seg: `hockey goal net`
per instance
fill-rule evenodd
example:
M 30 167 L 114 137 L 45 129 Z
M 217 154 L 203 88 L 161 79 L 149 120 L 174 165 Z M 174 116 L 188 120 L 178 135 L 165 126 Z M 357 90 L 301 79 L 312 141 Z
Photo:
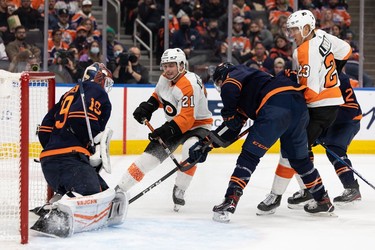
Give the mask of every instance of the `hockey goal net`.
M 0 241 L 19 241 L 23 244 L 28 242 L 29 219 L 28 210 L 35 207 L 44 204 L 48 198 L 49 192 L 38 161 L 40 153 L 42 149 L 36 133 L 37 127 L 41 122 L 45 115 L 55 102 L 55 78 L 53 73 L 45 72 L 34 72 L 12 73 L 0 69 Z

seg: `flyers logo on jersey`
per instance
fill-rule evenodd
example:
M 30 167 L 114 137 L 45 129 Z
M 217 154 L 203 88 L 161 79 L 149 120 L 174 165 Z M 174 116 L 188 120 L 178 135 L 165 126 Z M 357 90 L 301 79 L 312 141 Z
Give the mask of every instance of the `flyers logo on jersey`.
M 162 98 L 163 108 L 164 110 L 167 115 L 173 117 L 177 114 L 177 109 L 169 102 L 163 99 Z

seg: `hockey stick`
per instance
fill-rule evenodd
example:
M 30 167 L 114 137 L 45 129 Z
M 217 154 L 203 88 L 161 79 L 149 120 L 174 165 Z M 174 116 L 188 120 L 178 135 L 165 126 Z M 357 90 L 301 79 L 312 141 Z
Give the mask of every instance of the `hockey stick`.
M 168 156 L 169 156 L 180 171 L 184 172 L 190 169 L 196 165 L 199 161 L 201 159 L 197 159 L 195 162 L 191 163 L 190 163 L 186 160 L 180 163 L 177 160 L 173 154 L 168 147 L 160 137 L 157 138 L 159 143 L 164 149 Z M 152 132 L 154 132 L 154 129 L 147 119 L 145 119 L 144 122 L 150 130 Z M 189 165 L 186 165 L 187 164 Z
M 322 146 L 325 150 L 340 162 L 346 166 L 351 170 L 361 179 L 367 184 L 375 190 L 375 186 L 368 181 L 348 163 L 346 162 L 342 159 L 335 153 L 326 146 L 325 143 L 324 143 L 319 140 L 315 141 Z
M 92 133 L 91 126 L 88 115 L 87 110 L 86 104 L 85 101 L 85 95 L 83 87 L 83 84 L 81 79 L 78 79 L 79 88 L 80 92 L 81 99 L 86 122 L 86 124 L 88 132 L 90 147 L 91 147 L 89 151 L 93 153 L 94 153 L 94 149 L 95 149 L 93 137 Z
M 130 204 L 148 192 L 152 189 L 157 186 L 169 177 L 179 170 L 179 169 L 180 168 L 176 167 L 173 169 L 165 175 L 152 184 L 141 192 L 129 200 L 129 204 Z M 248 133 L 250 129 L 250 127 L 249 127 L 238 135 L 234 141 L 231 143 L 233 143 Z M 212 144 L 212 140 L 208 140 L 202 148 L 202 150 L 203 150 L 208 147 Z M 186 162 L 187 162 L 187 160 L 183 161 Z

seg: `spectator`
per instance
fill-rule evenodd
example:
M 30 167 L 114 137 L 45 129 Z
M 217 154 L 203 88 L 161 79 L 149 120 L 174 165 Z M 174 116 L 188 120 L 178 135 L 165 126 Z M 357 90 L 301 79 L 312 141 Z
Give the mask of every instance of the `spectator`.
M 124 24 L 125 30 L 125 34 L 130 35 L 132 35 L 134 30 L 134 22 L 137 17 L 138 5 L 138 0 L 128 0 L 126 1 L 120 1 L 121 5 L 121 21 L 122 19 Z
M 234 57 L 241 63 L 247 60 L 251 55 L 251 46 L 250 41 L 245 35 L 243 31 L 243 27 L 244 19 L 240 16 L 238 16 L 234 18 L 233 22 L 233 26 L 232 47 L 232 52 Z
M 272 10 L 271 9 L 276 7 L 277 5 L 277 0 L 265 0 L 263 1 L 265 6 L 268 11 Z M 288 0 L 289 4 L 289 6 L 294 6 L 294 0 Z
M 275 45 L 269 52 L 269 57 L 273 59 L 275 59 L 278 57 L 280 57 L 284 59 L 284 61 L 289 62 L 293 61 L 292 60 L 293 49 L 290 43 L 286 37 L 280 35 L 276 35 L 274 41 Z
M 263 43 L 266 47 L 268 51 L 273 45 L 273 42 L 274 38 L 272 33 L 265 24 L 263 19 L 262 18 L 258 18 L 253 21 L 256 23 L 257 23 L 260 29 L 260 33 L 262 40 Z
M 316 6 L 313 2 L 313 0 L 301 0 L 298 6 L 299 10 L 304 10 L 302 9 L 310 10 L 313 14 L 314 15 L 316 20 L 317 20 L 317 24 L 319 27 L 319 21 L 321 18 L 321 12 L 320 8 Z M 291 7 L 294 5 L 290 5 Z
M 280 72 L 284 70 L 286 66 L 284 59 L 280 57 L 279 57 L 275 59 L 274 62 L 273 68 L 270 73 L 275 76 Z
M 40 60 L 36 58 L 30 50 L 26 49 L 17 54 L 13 59 L 10 64 L 8 71 L 15 73 L 19 73 L 24 71 L 28 71 L 32 69 L 31 64 L 38 65 L 39 65 Z M 40 70 L 39 69 L 35 70 L 36 71 Z
M 271 26 L 275 26 L 281 16 L 289 17 L 289 15 L 293 13 L 293 8 L 289 6 L 289 4 L 288 0 L 276 0 L 276 6 L 270 9 L 269 12 L 269 19 Z
M 225 35 L 218 27 L 218 20 L 216 19 L 212 19 L 208 22 L 208 26 L 206 28 L 205 34 L 203 37 L 203 49 L 208 49 L 215 50 L 219 44 L 221 42 L 225 40 Z
M 201 8 L 195 8 L 193 11 L 193 12 L 191 20 L 191 27 L 197 30 L 201 36 L 204 36 L 206 33 L 207 22 L 205 18 L 203 16 L 203 12 Z
M 108 66 L 112 73 L 115 68 L 115 66 L 114 64 L 116 56 L 114 54 L 115 50 L 114 49 L 116 45 L 120 44 L 121 48 L 123 47 L 120 43 L 119 41 L 115 40 L 115 36 L 116 36 L 114 29 L 108 26 L 107 29 L 107 58 Z
M 253 47 L 254 43 L 260 41 L 263 43 L 267 50 L 271 49 L 271 48 L 273 44 L 273 36 L 271 32 L 269 30 L 265 29 L 261 29 L 259 22 L 260 19 L 256 19 L 258 20 L 254 20 L 250 25 L 249 29 L 247 30 L 248 32 L 248 37 L 250 41 L 251 46 Z
M 219 43 L 214 54 L 214 57 L 209 61 L 215 63 L 219 63 L 228 61 L 227 54 L 228 48 L 228 44 L 225 42 L 219 42 Z M 232 63 L 236 65 L 240 64 L 240 63 L 236 57 L 233 57 L 232 59 Z
M 92 21 L 94 31 L 95 30 L 97 30 L 97 24 L 96 19 L 92 14 L 92 4 L 91 0 L 83 0 L 82 3 L 81 10 L 80 10 L 76 13 L 75 13 L 71 19 L 71 23 L 73 28 L 74 28 L 78 27 L 82 20 L 88 18 L 90 18 Z
M 161 12 L 161 7 L 157 4 L 156 4 L 155 0 L 146 0 L 142 2 L 141 2 L 138 7 L 138 15 L 141 21 L 150 29 L 152 33 L 153 45 L 155 45 L 155 41 L 159 23 L 161 18 L 162 13 Z M 149 43 L 149 34 L 143 29 L 141 29 L 141 39 L 147 43 Z
M 90 43 L 94 41 L 95 40 L 101 42 L 101 32 L 98 30 L 94 30 L 93 22 L 92 21 L 90 18 L 84 18 L 79 25 L 80 26 L 85 26 L 88 31 L 87 38 L 87 42 Z
M 115 44 L 112 49 L 113 53 L 113 58 L 108 61 L 107 66 L 111 71 L 112 72 L 114 72 L 117 66 L 118 64 L 119 66 L 120 54 L 121 54 L 125 51 L 126 51 L 123 45 L 121 44 Z
M 51 64 L 55 56 L 56 51 L 61 50 L 67 50 L 69 47 L 69 45 L 65 42 L 62 40 L 62 31 L 60 30 L 54 30 L 52 33 L 52 38 L 49 38 L 48 41 L 48 49 L 49 57 L 49 61 Z
M 245 0 L 234 0 L 233 4 L 239 8 L 240 17 L 241 15 L 244 19 L 244 22 L 245 28 L 249 27 L 250 24 L 252 20 L 251 19 L 251 12 L 250 14 L 251 9 L 255 9 L 250 7 L 245 3 Z
M 67 9 L 59 9 L 58 12 L 58 17 L 57 15 L 58 22 L 51 25 L 53 26 L 49 27 L 50 30 L 54 30 L 58 29 L 62 30 L 62 40 L 68 44 L 70 45 L 75 39 L 76 37 L 76 30 L 71 26 L 69 14 Z
M 31 7 L 31 1 L 29 0 L 21 0 L 21 5 L 13 14 L 18 16 L 20 20 L 22 25 L 28 30 L 36 29 L 43 30 L 43 24 L 44 20 L 40 13 L 36 10 Z
M 273 26 L 271 29 L 271 31 L 274 37 L 275 37 L 278 35 L 282 36 L 287 38 L 290 43 L 293 44 L 295 43 L 293 39 L 289 36 L 289 34 L 287 30 L 287 26 L 286 21 L 287 23 L 287 17 L 283 16 L 281 16 L 278 21 L 277 24 L 277 26 Z
M 179 48 L 183 50 L 186 55 L 188 59 L 192 56 L 192 53 L 194 49 L 200 49 L 202 46 L 202 42 L 201 37 L 196 29 L 190 27 L 191 23 L 189 16 L 186 15 L 181 17 L 180 22 L 180 28 L 178 31 L 173 34 L 172 41 L 172 45 L 171 47 L 175 48 Z
M 88 50 L 80 56 L 79 61 L 81 68 L 85 68 L 94 63 L 97 62 L 99 63 L 103 61 L 102 51 L 101 47 L 102 48 L 101 44 L 97 41 L 94 40 L 92 43 L 88 43 Z
M 26 30 L 24 26 L 19 26 L 15 28 L 15 40 L 9 43 L 6 47 L 6 52 L 9 59 L 12 62 L 19 53 L 25 50 L 28 50 L 35 56 L 40 60 L 40 58 L 41 52 L 39 48 L 33 45 L 28 44 L 25 42 L 26 34 Z
M 331 29 L 335 24 L 335 22 L 333 20 L 333 13 L 332 9 L 323 9 L 322 12 L 322 17 L 320 23 L 320 28 L 328 33 L 329 33 Z
M 203 5 L 202 11 L 203 9 L 203 17 L 207 19 L 218 19 L 223 16 L 226 15 L 227 11 L 227 7 L 224 2 L 226 1 L 214 0 L 206 0 L 208 1 L 204 1 L 202 7 Z
M 4 45 L 6 45 L 11 41 L 15 38 L 14 37 L 13 33 L 11 33 L 8 27 L 8 23 L 7 20 L 10 15 L 8 11 L 8 7 L 7 0 L 0 0 L 0 38 L 1 36 L 4 42 Z
M 329 0 L 327 4 L 322 8 L 327 9 L 331 9 L 333 13 L 333 21 L 336 22 L 334 23 L 339 25 L 344 29 L 346 29 L 350 27 L 351 23 L 351 17 L 349 13 L 347 12 L 346 7 L 342 4 L 339 3 L 339 0 Z
M 77 29 L 76 38 L 73 42 L 74 46 L 78 49 L 79 53 L 82 54 L 86 53 L 88 46 L 87 37 L 88 31 L 86 27 L 84 26 L 79 26 Z
M 172 0 L 174 1 L 170 1 L 170 5 L 174 14 L 175 14 L 177 18 L 181 18 L 181 17 L 186 15 L 190 17 L 192 14 L 193 9 L 189 2 L 188 1 L 180 0 Z
M 332 26 L 328 33 L 329 33 L 341 39 L 343 39 L 342 30 L 341 26 L 340 25 L 336 25 L 336 24 Z
M 247 66 L 254 64 L 258 65 L 260 71 L 268 72 L 268 73 L 272 71 L 273 67 L 273 59 L 272 59 L 267 55 L 265 47 L 262 43 L 263 42 L 256 42 L 254 46 L 254 56 L 249 59 L 246 63 Z
M 119 55 L 119 59 L 118 64 L 116 68 L 113 73 L 115 83 L 149 83 L 149 75 L 148 70 L 144 66 L 139 63 L 140 55 L 141 57 L 140 49 L 136 47 L 131 47 L 128 53 L 123 53 Z
M 160 22 L 159 21 L 159 26 L 156 44 L 156 58 L 157 64 L 161 64 L 160 63 L 161 56 L 164 51 L 164 16 Z M 168 15 L 169 22 L 168 26 L 169 34 L 169 39 L 170 43 L 171 43 L 173 36 L 174 33 L 179 30 L 179 22 L 177 18 L 173 13 L 172 9 L 170 7 L 169 12 L 169 17 Z
M 55 9 L 56 0 L 49 0 L 48 4 L 48 27 L 56 27 L 58 22 L 58 18 L 57 15 L 58 11 L 59 10 Z
M 64 50 L 58 50 L 55 54 L 55 58 L 54 63 L 49 66 L 48 70 L 56 74 L 56 82 L 61 83 L 76 83 L 83 75 L 83 69 L 80 68 L 80 65 L 77 64 L 78 52 L 77 48 L 71 45 L 68 51 Z

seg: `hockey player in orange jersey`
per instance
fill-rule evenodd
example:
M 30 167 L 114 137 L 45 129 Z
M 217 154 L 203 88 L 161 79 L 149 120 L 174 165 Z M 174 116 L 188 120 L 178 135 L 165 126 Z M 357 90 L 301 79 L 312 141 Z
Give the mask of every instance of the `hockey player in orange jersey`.
M 313 161 L 312 146 L 325 129 L 332 125 L 336 118 L 340 107 L 344 102 L 340 89 L 339 73 L 351 54 L 351 49 L 348 43 L 319 29 L 315 29 L 315 16 L 308 10 L 299 10 L 290 15 L 287 21 L 287 26 L 289 34 L 294 40 L 297 46 L 293 54 L 293 62 L 298 72 L 298 82 L 303 85 L 307 86 L 305 93 L 306 102 L 309 110 L 310 120 L 307 130 L 310 156 Z M 276 193 L 271 192 L 267 197 L 258 207 L 260 213 L 270 211 L 271 207 L 276 208 L 280 205 L 280 202 L 282 193 Z M 311 196 L 305 188 L 296 193 L 288 199 L 288 204 L 301 205 L 311 199 Z M 286 167 L 289 166 L 289 160 L 281 158 L 278 164 Z M 280 189 L 285 191 L 287 183 L 285 187 Z M 312 207 L 318 204 L 311 203 Z M 260 206 L 264 203 L 267 206 Z
M 177 48 L 165 50 L 161 58 L 161 68 L 163 72 L 159 79 L 154 92 L 148 101 L 142 102 L 132 115 L 139 123 L 143 124 L 145 120 L 150 120 L 153 112 L 162 107 L 164 111 L 167 122 L 149 134 L 150 142 L 142 155 L 131 164 L 118 184 L 118 188 L 124 191 L 128 191 L 132 186 L 141 181 L 146 173 L 152 170 L 161 163 L 168 157 L 163 147 L 158 143 L 158 137 L 165 143 L 172 153 L 179 145 L 182 145 L 182 159 L 188 159 L 188 149 L 196 142 L 207 135 L 212 124 L 212 115 L 208 108 L 208 104 L 205 88 L 199 76 L 187 70 L 187 62 L 185 54 L 181 49 Z M 184 194 L 189 186 L 195 172 L 196 166 L 185 172 L 178 171 L 172 195 L 174 204 L 174 209 L 177 213 L 181 206 L 185 205 Z

